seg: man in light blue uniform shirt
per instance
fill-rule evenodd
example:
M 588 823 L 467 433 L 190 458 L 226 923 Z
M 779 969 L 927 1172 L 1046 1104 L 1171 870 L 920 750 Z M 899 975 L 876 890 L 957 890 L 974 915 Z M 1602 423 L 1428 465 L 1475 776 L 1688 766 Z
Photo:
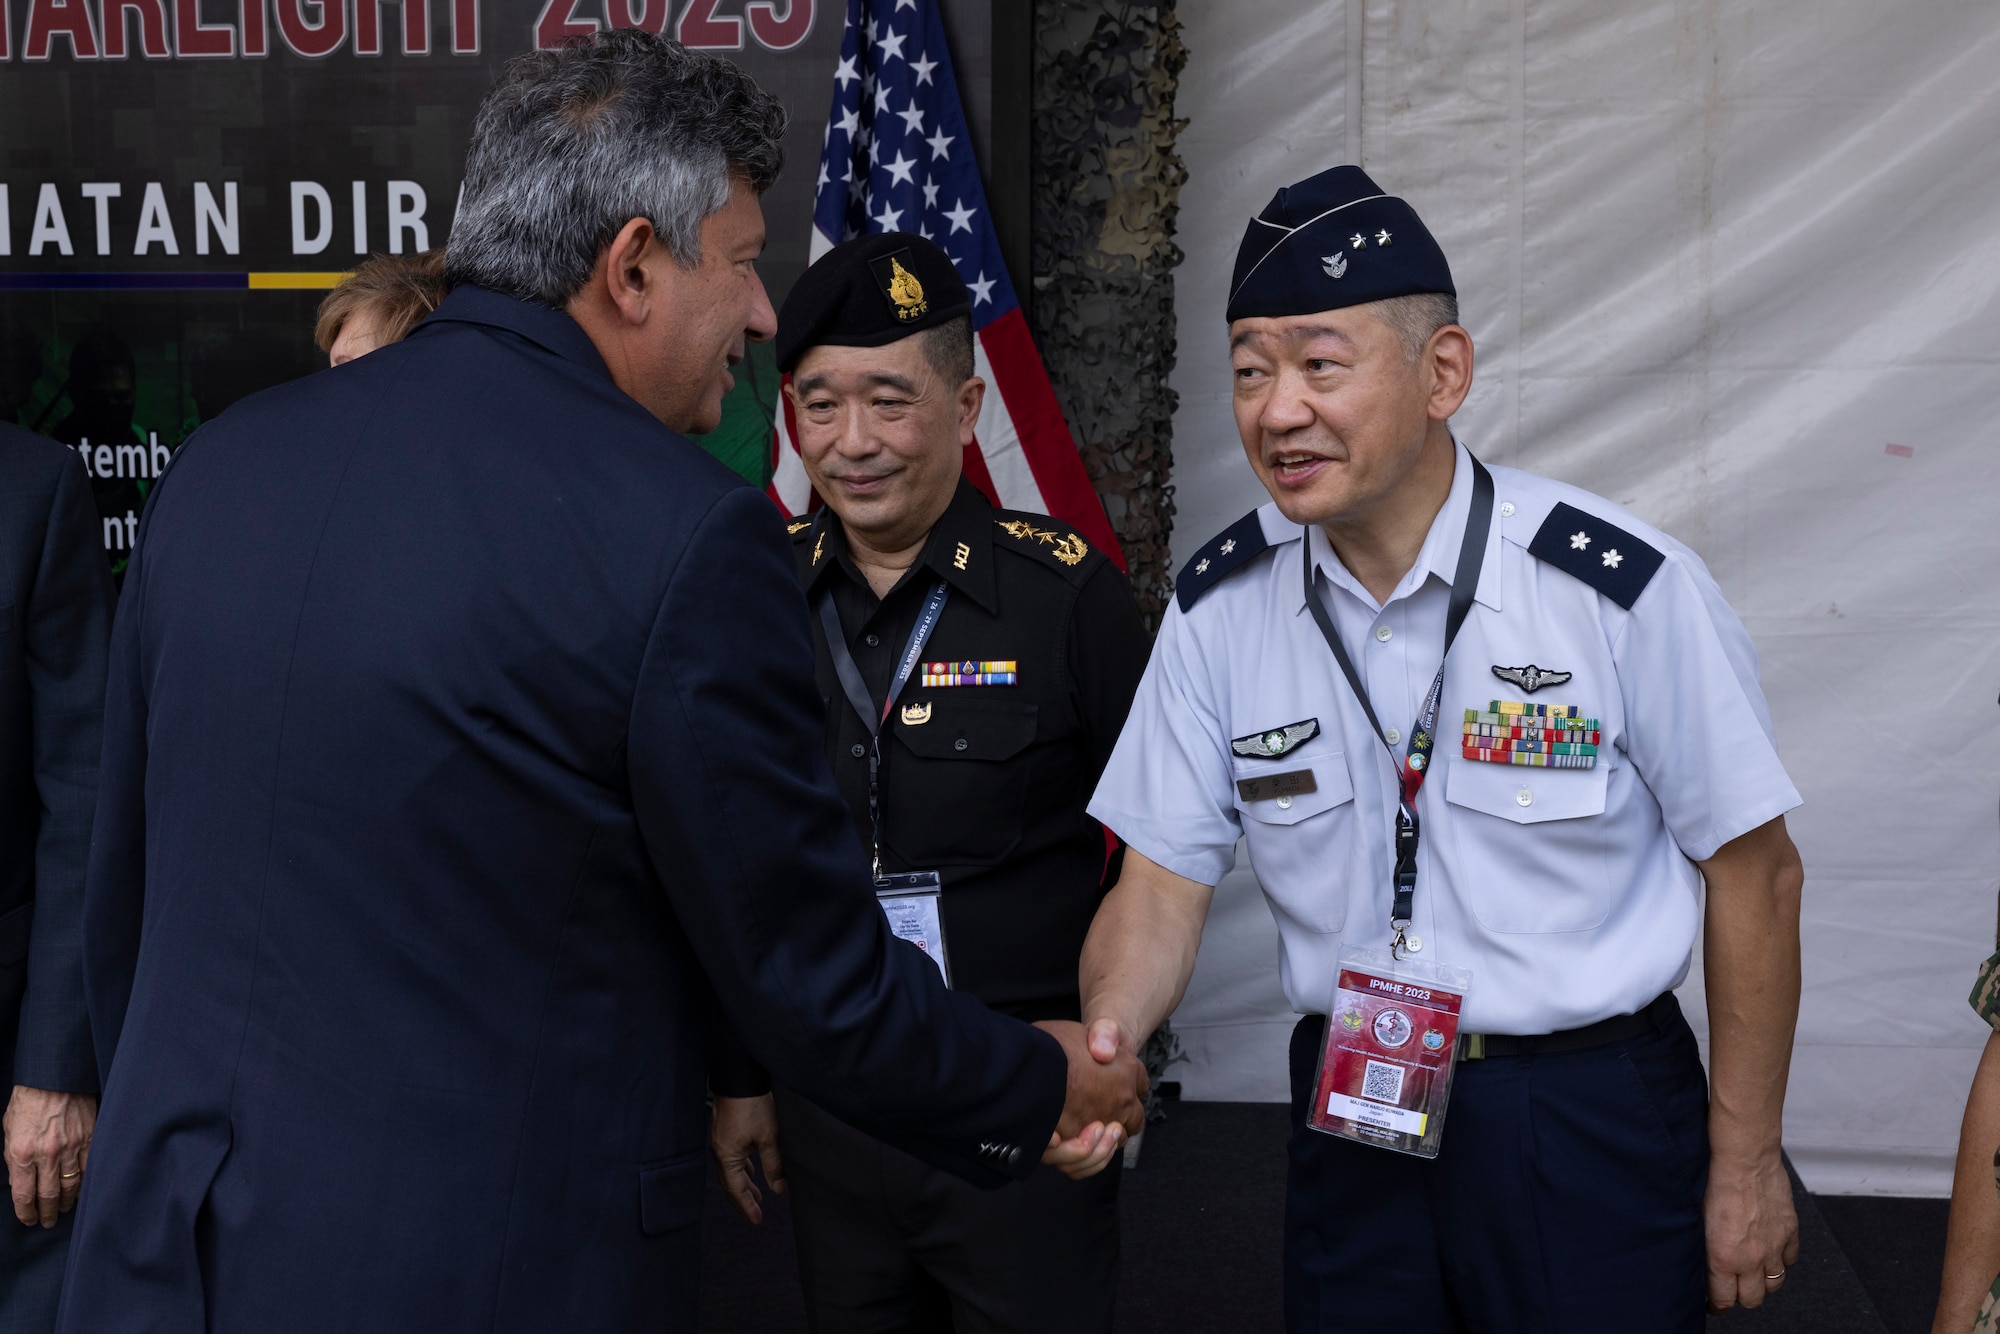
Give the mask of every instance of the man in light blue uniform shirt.
M 1228 306 L 1237 421 L 1251 465 L 1274 499 L 1210 540 L 1183 569 L 1149 669 L 1089 811 L 1129 845 L 1122 878 L 1099 912 L 1082 960 L 1084 1013 L 1101 1059 L 1144 1039 L 1182 996 L 1212 893 L 1242 836 L 1279 928 L 1282 985 L 1296 1010 L 1285 1272 L 1291 1330 L 1695 1331 L 1708 1307 L 1758 1306 L 1796 1255 L 1796 1222 L 1780 1153 L 1782 1103 L 1798 997 L 1798 912 L 1803 873 L 1782 819 L 1800 800 L 1778 758 L 1750 639 L 1695 553 L 1598 496 L 1511 469 L 1484 469 L 1446 426 L 1472 384 L 1473 355 L 1444 256 L 1411 207 L 1344 166 L 1284 189 L 1247 229 Z M 1342 946 L 1388 946 L 1399 930 L 1406 956 L 1471 970 L 1442 1152 L 1428 1160 L 1325 1135 L 1304 1125 Z M 1673 996 L 1704 927 L 1713 1088 Z M 1399 779 L 1434 678 L 1443 685 L 1411 823 L 1399 846 Z M 1415 888 L 1392 929 L 1400 856 Z

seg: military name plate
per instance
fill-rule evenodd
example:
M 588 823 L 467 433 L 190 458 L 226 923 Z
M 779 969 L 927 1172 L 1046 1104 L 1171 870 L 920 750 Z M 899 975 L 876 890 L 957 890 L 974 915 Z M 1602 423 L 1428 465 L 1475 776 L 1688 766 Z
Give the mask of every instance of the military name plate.
M 1236 784 L 1240 798 L 1247 803 L 1296 796 L 1315 792 L 1317 787 L 1313 769 L 1308 768 L 1294 771 L 1239 779 Z

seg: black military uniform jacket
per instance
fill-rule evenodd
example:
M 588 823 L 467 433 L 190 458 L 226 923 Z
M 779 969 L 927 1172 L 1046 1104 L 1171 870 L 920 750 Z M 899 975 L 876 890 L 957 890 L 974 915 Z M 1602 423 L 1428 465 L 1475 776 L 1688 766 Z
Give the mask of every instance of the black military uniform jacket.
M 882 870 L 937 870 L 946 886 L 942 909 L 956 987 L 1027 1020 L 1079 1017 L 1077 958 L 1104 888 L 1106 842 L 1084 809 L 1115 744 L 1151 648 L 1124 575 L 1069 527 L 1046 516 L 995 509 L 964 480 L 917 561 L 887 597 L 878 600 L 850 557 L 842 526 L 829 508 L 792 534 L 809 603 L 831 594 L 856 662 L 879 710 L 928 591 L 940 579 L 950 588 L 944 611 L 921 656 L 923 664 L 1014 664 L 1014 685 L 925 685 L 923 669 L 912 675 L 882 731 Z M 866 727 L 844 696 L 816 616 L 816 677 L 827 706 L 827 755 L 865 844 L 869 839 Z
M 1014 663 L 1015 685 L 925 685 L 922 666 L 912 675 L 882 730 L 882 871 L 937 870 L 945 886 L 942 909 L 955 987 L 1021 1019 L 1079 1018 L 1078 960 L 1091 920 L 1116 871 L 1107 876 L 1107 839 L 1084 809 L 1115 744 L 1151 649 L 1124 574 L 1071 528 L 1045 515 L 999 510 L 963 480 L 917 561 L 885 598 L 877 599 L 850 556 L 843 528 L 830 508 L 790 525 L 801 578 L 814 611 L 816 677 L 826 708 L 826 754 L 865 846 L 872 841 L 868 801 L 868 730 L 843 693 L 816 614 L 820 597 L 831 595 L 849 646 L 878 711 L 927 595 L 938 579 L 950 589 L 942 615 L 920 657 L 925 664 Z M 712 1072 L 717 1092 L 739 1097 L 763 1091 L 758 1074 L 721 1052 Z

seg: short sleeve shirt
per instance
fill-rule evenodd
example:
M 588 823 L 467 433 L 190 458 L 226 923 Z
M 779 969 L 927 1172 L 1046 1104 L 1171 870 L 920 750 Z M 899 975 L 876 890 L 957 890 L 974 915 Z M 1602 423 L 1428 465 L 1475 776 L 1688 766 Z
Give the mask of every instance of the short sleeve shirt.
M 1685 977 L 1699 922 L 1699 861 L 1801 801 L 1779 760 L 1750 640 L 1697 555 L 1599 497 L 1516 470 L 1495 467 L 1495 509 L 1475 601 L 1446 662 L 1436 750 L 1417 804 L 1422 829 L 1414 923 L 1426 959 L 1472 970 L 1465 1022 L 1469 1031 L 1536 1035 L 1637 1010 Z M 1296 1011 L 1326 1012 L 1342 943 L 1388 943 L 1397 765 L 1374 731 L 1305 605 L 1305 562 L 1398 754 L 1440 663 L 1449 590 L 1473 495 L 1470 456 L 1459 446 L 1452 488 L 1411 571 L 1382 605 L 1342 566 L 1321 529 L 1291 524 L 1270 504 L 1256 513 L 1264 549 L 1186 606 L 1171 606 L 1125 727 L 1089 811 L 1145 857 L 1187 878 L 1213 885 L 1230 868 L 1241 836 L 1279 928 L 1281 984 Z M 1598 734 L 1591 767 L 1534 767 L 1465 757 L 1464 721 L 1514 703 L 1570 708 Z M 1622 532 L 1634 558 L 1662 558 L 1630 607 L 1528 550 L 1546 520 L 1575 511 L 1599 532 Z M 1532 666 L 1568 678 L 1531 692 L 1494 671 Z M 1273 732 L 1307 737 L 1269 755 L 1253 743 Z M 1304 772 L 1312 782 L 1259 783 L 1242 781 Z

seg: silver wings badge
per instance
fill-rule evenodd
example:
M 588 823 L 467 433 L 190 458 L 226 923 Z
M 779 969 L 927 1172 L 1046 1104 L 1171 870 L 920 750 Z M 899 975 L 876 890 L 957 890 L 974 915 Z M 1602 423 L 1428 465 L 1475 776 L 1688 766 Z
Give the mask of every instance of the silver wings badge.
M 1495 664 L 1491 669 L 1494 675 L 1501 680 L 1518 686 L 1524 691 L 1531 694 L 1545 687 L 1562 685 L 1572 679 L 1572 673 L 1546 670 L 1532 664 L 1525 667 L 1503 667 Z
M 1282 756 L 1320 733 L 1316 717 L 1247 736 L 1233 739 L 1229 745 L 1236 755 L 1248 758 L 1266 758 Z

